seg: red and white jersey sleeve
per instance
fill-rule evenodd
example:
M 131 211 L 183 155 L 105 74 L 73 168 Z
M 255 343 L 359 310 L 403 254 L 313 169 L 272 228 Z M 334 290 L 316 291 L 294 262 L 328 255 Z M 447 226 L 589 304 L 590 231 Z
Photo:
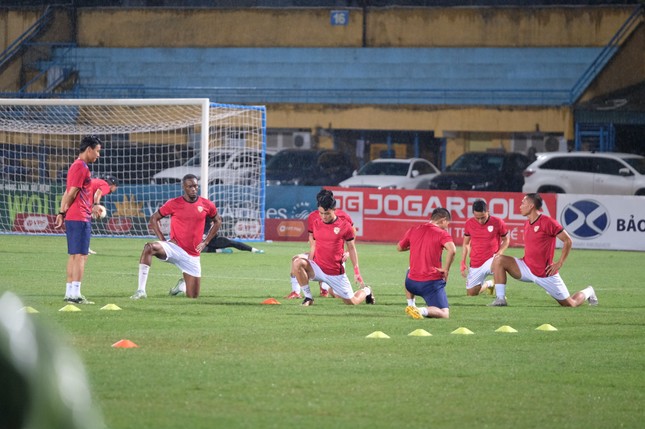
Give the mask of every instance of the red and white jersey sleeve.
M 180 247 L 190 255 L 195 256 L 199 255 L 196 249 L 197 245 L 202 242 L 206 218 L 214 218 L 217 214 L 217 210 L 214 203 L 207 199 L 200 197 L 194 202 L 188 202 L 182 196 L 169 200 L 159 209 L 159 213 L 164 217 L 171 216 L 170 238 Z
M 524 231 L 525 256 L 522 258 L 533 274 L 539 277 L 546 277 L 546 270 L 547 266 L 551 265 L 554 257 L 556 242 L 556 236 L 565 229 L 554 219 L 548 216 L 542 214 L 532 223 L 526 220 Z
M 66 189 L 68 193 L 71 188 L 80 188 L 78 193 L 68 209 L 64 219 L 68 220 L 89 222 L 91 219 L 91 213 L 93 198 L 91 191 L 91 174 L 86 163 L 79 158 L 73 162 L 68 171 Z
M 505 222 L 501 219 L 490 215 L 487 221 L 483 226 L 474 218 L 470 218 L 466 221 L 464 235 L 470 237 L 470 244 L 471 248 L 470 255 L 470 266 L 474 268 L 480 267 L 498 251 L 500 247 L 502 237 L 506 236 L 508 232 Z

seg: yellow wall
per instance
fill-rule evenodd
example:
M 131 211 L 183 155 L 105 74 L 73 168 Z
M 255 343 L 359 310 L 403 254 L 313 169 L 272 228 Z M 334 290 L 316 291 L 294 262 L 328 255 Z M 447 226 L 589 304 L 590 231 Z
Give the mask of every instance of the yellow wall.
M 380 9 L 368 13 L 368 46 L 466 46 L 479 47 L 536 46 L 605 46 L 635 8 L 631 7 L 547 7 L 543 8 L 505 7 L 443 8 L 415 9 L 406 8 L 396 9 Z
M 109 9 L 80 9 L 78 15 L 78 42 L 80 46 L 129 47 L 325 47 L 359 47 L 363 45 L 363 10 L 349 8 L 350 18 L 348 26 L 331 26 L 329 9 Z M 516 7 L 481 8 L 393 8 L 368 10 L 366 22 L 366 47 L 497 46 L 604 46 L 631 13 L 634 7 L 574 7 L 520 8 Z
M 628 87 L 645 81 L 645 24 L 641 24 L 629 38 L 629 42 L 624 44 L 623 47 L 604 69 L 589 88 L 585 92 L 580 101 L 586 101 L 598 96 Z
M 308 128 L 357 129 L 428 131 L 434 130 L 437 137 L 443 137 L 445 133 L 457 132 L 504 133 L 533 131 L 537 129 L 545 133 L 564 133 L 565 138 L 573 139 L 573 114 L 565 107 L 535 108 L 501 108 L 455 107 L 435 108 L 431 107 L 377 106 L 274 105 L 267 105 L 267 128 Z
M 362 29 L 360 13 L 352 11 L 350 26 L 330 26 L 329 10 L 317 9 L 298 10 L 294 9 L 145 9 L 80 9 L 78 17 L 79 26 L 78 40 L 79 46 L 134 47 L 278 47 L 282 46 L 301 47 L 344 47 L 361 45 Z

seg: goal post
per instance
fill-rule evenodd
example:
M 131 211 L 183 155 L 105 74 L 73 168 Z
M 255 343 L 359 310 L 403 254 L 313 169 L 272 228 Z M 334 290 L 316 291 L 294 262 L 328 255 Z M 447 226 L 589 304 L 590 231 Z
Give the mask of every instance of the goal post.
M 100 236 L 122 236 L 149 237 L 154 235 L 148 227 L 149 217 L 168 199 L 182 195 L 181 179 L 186 174 L 194 174 L 199 178 L 201 195 L 214 201 L 223 219 L 221 235 L 246 240 L 264 240 L 266 124 L 266 111 L 264 107 L 212 103 L 207 99 L 0 99 L 0 233 L 61 234 L 53 226 L 65 187 L 67 170 L 77 157 L 80 141 L 84 135 L 97 135 L 103 143 L 100 158 L 89 167 L 93 177 L 115 176 L 119 185 L 117 191 L 101 199 L 108 211 L 107 218 L 93 221 L 93 234 Z M 165 232 L 169 231 L 169 219 L 164 219 L 162 226 Z

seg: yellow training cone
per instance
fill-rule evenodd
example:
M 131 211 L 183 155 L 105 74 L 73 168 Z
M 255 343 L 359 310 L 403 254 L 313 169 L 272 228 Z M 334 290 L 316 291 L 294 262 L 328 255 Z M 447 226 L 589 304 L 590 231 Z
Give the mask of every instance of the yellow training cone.
M 115 304 L 108 304 L 99 309 L 104 310 L 110 310 L 114 311 L 118 310 L 122 310 L 120 307 Z
M 432 336 L 432 334 L 423 329 L 417 329 L 408 334 L 408 336 L 420 336 L 418 337 L 425 336 Z
M 499 328 L 495 330 L 495 332 L 510 333 L 517 333 L 518 331 L 510 326 L 506 325 L 504 325 Z
M 64 312 L 76 312 L 81 311 L 79 308 L 71 304 L 69 304 L 59 309 L 59 311 Z
M 382 338 L 387 339 L 391 338 L 388 335 L 381 331 L 376 331 L 366 336 L 366 338 Z
M 557 331 L 557 329 L 551 325 L 549 324 L 543 324 L 536 328 L 536 330 L 547 331 Z
M 474 334 L 475 333 L 469 330 L 470 329 L 463 327 L 461 327 L 451 332 L 451 334 L 455 334 L 468 335 Z
M 30 314 L 36 313 L 40 313 L 35 308 L 28 306 L 24 307 L 22 307 L 20 311 L 22 311 L 26 313 L 32 313 Z

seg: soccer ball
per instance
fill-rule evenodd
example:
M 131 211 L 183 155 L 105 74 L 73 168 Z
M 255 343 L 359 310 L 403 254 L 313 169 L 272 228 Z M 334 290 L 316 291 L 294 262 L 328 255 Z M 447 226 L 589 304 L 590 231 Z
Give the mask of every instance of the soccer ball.
M 101 205 L 97 205 L 99 206 L 96 206 L 96 210 L 93 210 L 92 215 L 95 219 L 97 219 L 101 218 L 101 219 L 105 218 L 107 214 L 107 210 L 105 206 Z

